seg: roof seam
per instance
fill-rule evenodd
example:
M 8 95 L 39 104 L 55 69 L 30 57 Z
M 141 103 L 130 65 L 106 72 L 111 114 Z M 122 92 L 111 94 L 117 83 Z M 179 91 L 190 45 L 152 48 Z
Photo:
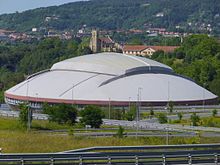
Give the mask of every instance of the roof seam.
M 81 81 L 76 84 L 74 84 L 71 86 L 72 87 L 68 89 L 59 95 L 60 98 L 62 96 L 75 87 L 86 81 L 88 81 L 88 80 L 93 78 L 101 74 L 97 74 L 95 75 L 94 75 Z

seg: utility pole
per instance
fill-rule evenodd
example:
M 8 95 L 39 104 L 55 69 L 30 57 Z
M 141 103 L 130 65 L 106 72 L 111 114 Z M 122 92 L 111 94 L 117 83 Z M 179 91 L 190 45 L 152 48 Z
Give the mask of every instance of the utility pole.
M 206 83 L 203 83 L 203 111 L 205 111 L 205 89 Z
M 129 105 L 128 109 L 130 112 L 130 108 L 131 104 L 130 106 L 131 97 L 129 97 L 129 103 L 128 107 Z
M 72 86 L 72 107 L 74 104 L 74 83 Z
M 32 113 L 30 108 L 29 95 L 29 80 L 27 80 L 27 88 L 26 95 L 27 99 L 28 113 L 28 118 L 27 127 L 27 131 L 30 131 L 31 127 L 31 121 Z
M 167 109 L 166 110 L 167 110 L 167 120 L 170 120 L 168 119 L 168 114 L 170 113 L 168 112 L 170 107 L 169 107 L 170 106 L 169 103 L 170 103 L 170 83 L 168 79 L 168 86 L 167 86 L 167 89 L 168 91 L 167 92 L 168 92 L 168 104 L 167 104 Z M 166 145 L 169 145 L 169 128 L 168 128 L 168 125 L 166 129 Z M 169 124 L 167 123 L 167 124 Z M 167 121 L 168 122 L 168 121 Z
M 138 136 L 138 116 L 139 102 L 139 89 L 138 92 L 137 97 L 136 110 L 136 140 Z
M 111 98 L 109 96 L 109 119 L 111 119 Z
M 137 140 L 139 125 L 139 119 L 140 115 L 139 114 L 140 108 L 141 96 L 141 92 L 142 88 L 140 86 L 138 89 L 137 99 L 137 103 L 136 108 L 137 106 L 136 111 L 136 138 Z

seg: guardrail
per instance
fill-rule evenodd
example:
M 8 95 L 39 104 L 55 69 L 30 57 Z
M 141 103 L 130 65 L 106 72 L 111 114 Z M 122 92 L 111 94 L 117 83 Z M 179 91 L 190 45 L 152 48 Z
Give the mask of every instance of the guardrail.
M 166 165 L 171 164 L 175 165 L 182 164 L 200 164 L 211 163 L 217 165 L 219 161 L 220 148 L 220 144 L 204 144 L 200 145 L 181 145 L 159 146 L 128 146 L 106 147 L 94 147 L 67 151 L 59 153 L 30 154 L 0 154 L 0 164 L 10 164 L 14 163 L 23 165 L 28 164 L 48 164 L 52 165 L 57 164 L 77 164 L 81 165 L 96 164 L 128 165 L 132 164 L 139 165 Z

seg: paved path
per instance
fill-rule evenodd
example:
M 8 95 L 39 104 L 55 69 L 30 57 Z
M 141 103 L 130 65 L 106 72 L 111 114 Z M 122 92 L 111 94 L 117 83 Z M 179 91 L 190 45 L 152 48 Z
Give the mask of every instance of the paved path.
M 208 131 L 212 132 L 212 131 L 216 132 L 220 132 L 220 128 L 210 127 L 192 126 L 186 126 L 175 124 L 165 124 L 153 123 L 145 121 L 138 121 L 140 122 L 132 121 L 116 120 L 112 120 L 104 119 L 103 122 L 105 125 L 122 126 L 127 127 L 131 127 L 135 128 L 137 127 L 141 129 L 152 129 L 164 131 Z

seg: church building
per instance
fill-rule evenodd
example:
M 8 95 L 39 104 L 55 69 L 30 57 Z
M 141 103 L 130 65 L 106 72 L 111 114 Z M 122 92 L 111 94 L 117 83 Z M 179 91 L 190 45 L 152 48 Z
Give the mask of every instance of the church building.
M 119 44 L 115 42 L 108 36 L 104 37 L 100 37 L 99 34 L 100 33 L 96 30 L 92 30 L 92 36 L 90 42 L 90 47 L 93 53 L 106 52 L 122 52 L 122 46 Z

